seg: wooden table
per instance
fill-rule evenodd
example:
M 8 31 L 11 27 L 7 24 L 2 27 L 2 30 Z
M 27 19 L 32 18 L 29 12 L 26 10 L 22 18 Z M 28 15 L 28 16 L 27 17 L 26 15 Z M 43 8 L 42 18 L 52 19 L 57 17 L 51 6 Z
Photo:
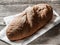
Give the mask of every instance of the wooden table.
M 3 20 L 3 18 L 10 15 L 14 15 L 19 13 L 22 11 L 27 7 L 31 5 L 38 4 L 38 3 L 49 3 L 53 8 L 60 15 L 60 1 L 53 1 L 52 3 L 51 1 L 47 1 L 47 0 L 45 0 L 45 1 L 43 0 L 43 1 L 40 1 L 40 0 L 30 0 L 28 1 L 28 0 L 19 0 L 17 1 L 17 0 L 10 0 L 8 1 L 8 0 L 2 0 L 0 1 L 0 30 L 3 29 L 6 26 Z M 52 44 L 53 45 L 54 44 L 54 45 L 57 45 L 60 44 L 60 24 L 57 25 L 57 26 L 54 27 L 53 29 L 52 29 L 29 44 L 30 45 L 44 44 L 45 45 L 45 44 Z M 9 45 L 1 41 L 0 41 L 0 45 Z M 47 1 L 47 2 L 46 1 Z

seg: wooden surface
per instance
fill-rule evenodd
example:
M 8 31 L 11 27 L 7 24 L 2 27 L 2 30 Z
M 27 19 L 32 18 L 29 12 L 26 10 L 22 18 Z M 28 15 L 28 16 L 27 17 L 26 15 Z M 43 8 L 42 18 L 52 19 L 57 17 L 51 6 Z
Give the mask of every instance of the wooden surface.
M 19 1 L 15 0 L 0 0 L 0 30 L 4 28 L 5 26 L 3 19 L 5 17 L 10 15 L 14 15 L 19 13 L 23 11 L 26 7 L 36 4 L 43 3 L 49 3 L 58 14 L 60 15 L 60 1 L 58 0 L 59 1 L 54 0 L 56 1 L 51 0 L 53 1 L 47 0 L 41 0 L 43 1 L 39 0 L 28 0 L 30 1 L 26 0 L 17 0 Z M 43 35 L 35 40 L 28 45 L 35 45 L 40 44 L 38 45 L 44 44 L 45 45 L 45 44 L 58 45 L 60 44 L 60 24 L 58 24 L 58 25 Z M 0 45 L 9 45 L 5 43 L 1 41 L 0 41 Z

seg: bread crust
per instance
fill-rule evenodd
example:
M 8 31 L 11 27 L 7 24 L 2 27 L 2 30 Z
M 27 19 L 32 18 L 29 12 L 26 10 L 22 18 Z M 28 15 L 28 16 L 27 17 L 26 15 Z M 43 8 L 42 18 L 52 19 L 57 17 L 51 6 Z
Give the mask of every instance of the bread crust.
M 21 40 L 28 37 L 32 35 L 42 28 L 43 27 L 52 19 L 53 15 L 53 10 L 51 6 L 47 4 L 39 4 L 35 5 L 22 12 L 19 16 L 17 16 L 11 21 L 6 30 L 6 34 L 9 40 L 14 41 Z

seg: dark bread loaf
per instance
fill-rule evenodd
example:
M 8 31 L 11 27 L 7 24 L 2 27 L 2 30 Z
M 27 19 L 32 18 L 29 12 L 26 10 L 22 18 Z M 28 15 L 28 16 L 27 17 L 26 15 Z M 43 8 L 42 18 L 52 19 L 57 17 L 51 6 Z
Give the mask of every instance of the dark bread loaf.
M 28 37 L 29 36 L 30 36 L 36 32 L 38 31 L 38 29 L 42 28 L 44 26 L 52 19 L 53 15 L 53 11 L 51 6 L 47 4 L 37 4 L 39 5 L 35 5 L 22 12 L 20 15 L 15 17 L 10 23 L 7 28 L 6 32 L 8 39 L 10 39 L 12 41 L 20 40 Z

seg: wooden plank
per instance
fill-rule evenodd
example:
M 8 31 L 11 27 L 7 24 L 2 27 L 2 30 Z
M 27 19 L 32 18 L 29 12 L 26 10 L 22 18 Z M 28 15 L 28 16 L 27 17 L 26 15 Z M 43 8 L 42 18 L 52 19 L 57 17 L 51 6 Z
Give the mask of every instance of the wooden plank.
M 5 17 L 0 17 L 0 26 L 5 26 L 6 25 L 3 19 Z
M 43 2 L 55 3 L 60 3 L 60 0 L 0 0 L 0 4 L 3 5 L 15 4 L 32 4 L 30 3 L 35 4 Z
M 0 5 L 0 16 L 7 16 L 16 14 L 22 12 L 25 8 L 29 6 L 29 4 L 25 4 L 23 5 Z
M 21 12 L 26 8 L 31 5 L 35 5 L 33 4 L 23 4 L 25 5 L 21 4 L 19 5 L 0 5 L 0 17 L 3 17 L 1 16 L 5 17 L 6 16 L 13 15 L 17 14 Z M 53 9 L 60 11 L 59 7 L 60 9 L 60 5 L 56 4 L 57 5 L 52 4 L 50 5 L 54 8 Z M 60 15 L 60 12 L 59 13 Z
M 0 17 L 0 21 L 2 21 L 4 17 Z

